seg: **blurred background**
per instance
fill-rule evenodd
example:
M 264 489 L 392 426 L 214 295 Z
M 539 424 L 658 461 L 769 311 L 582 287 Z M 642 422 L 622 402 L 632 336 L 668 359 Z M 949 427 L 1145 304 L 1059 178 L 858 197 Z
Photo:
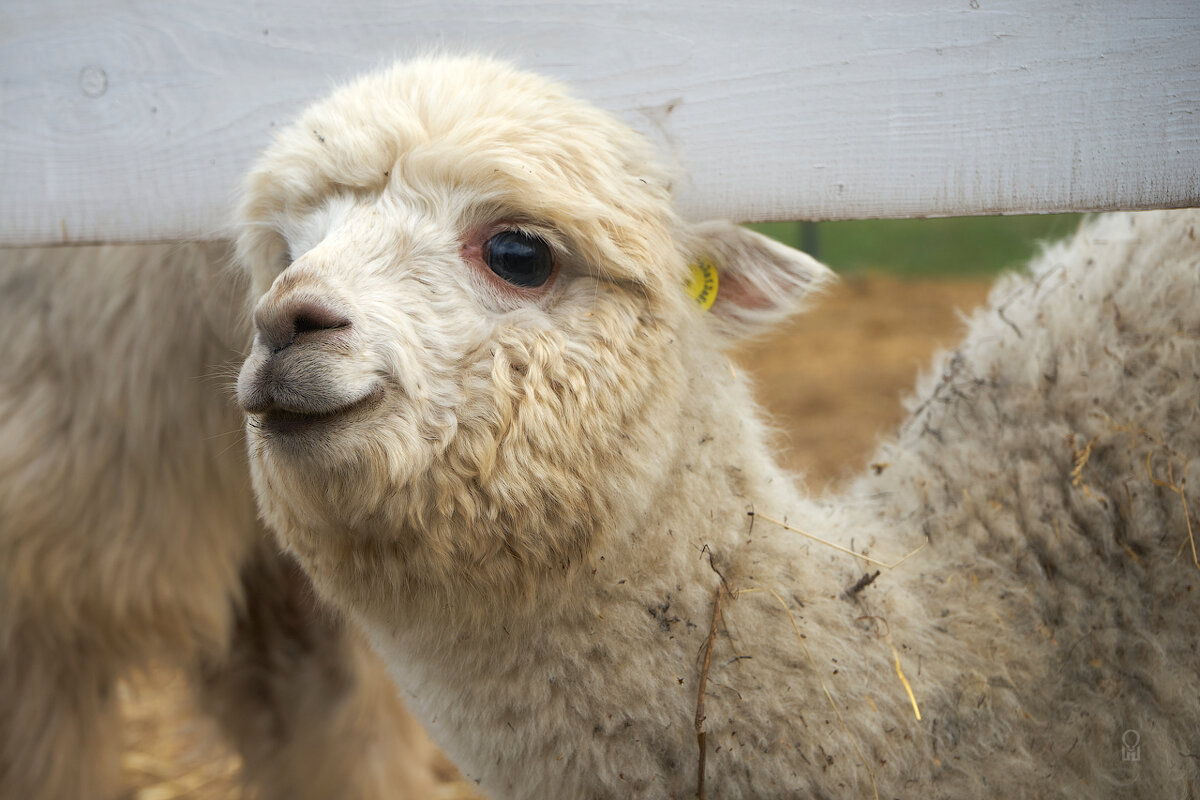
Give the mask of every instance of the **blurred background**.
M 842 279 L 807 312 L 772 335 L 742 348 L 732 359 L 755 382 L 758 395 L 776 427 L 784 464 L 800 474 L 810 490 L 831 489 L 868 464 L 876 442 L 898 424 L 903 414 L 902 399 L 937 349 L 953 345 L 962 334 L 962 316 L 983 302 L 997 274 L 1022 267 L 1043 243 L 1071 234 L 1080 222 L 1079 214 L 815 223 L 773 223 L 750 226 L 790 245 L 805 249 L 834 269 Z M 153 670 L 122 688 L 122 702 L 127 721 L 123 766 L 128 800 L 243 800 L 237 788 L 237 759 L 221 742 L 208 718 L 196 712 L 183 680 L 165 670 Z M 439 800 L 474 798 L 473 786 L 447 771 Z
M 1053 215 L 988 216 L 928 219 L 862 220 L 811 223 L 807 222 L 764 223 L 747 226 L 793 247 L 805 250 L 843 275 L 880 274 L 919 279 L 989 279 L 1002 271 L 1021 266 L 1036 251 L 1039 242 L 1060 238 L 1073 232 L 1082 220 L 1079 214 Z
M 784 463 L 804 476 L 810 490 L 832 488 L 843 478 L 865 467 L 877 440 L 899 424 L 904 410 L 901 401 L 937 349 L 952 346 L 962 334 L 962 315 L 983 303 L 997 274 L 1025 265 L 1042 244 L 1070 234 L 1080 225 L 1081 214 L 802 223 L 773 223 L 749 226 L 810 253 L 834 269 L 842 279 L 815 307 L 770 337 L 741 350 L 737 359 L 756 379 L 759 397 L 779 428 Z

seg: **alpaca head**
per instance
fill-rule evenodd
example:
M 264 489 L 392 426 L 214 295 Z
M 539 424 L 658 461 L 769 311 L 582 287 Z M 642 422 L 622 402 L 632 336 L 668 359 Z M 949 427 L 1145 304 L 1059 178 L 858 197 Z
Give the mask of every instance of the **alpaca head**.
M 683 347 L 715 349 L 789 313 L 826 272 L 809 258 L 729 224 L 684 225 L 673 213 L 669 179 L 638 134 L 545 80 L 481 58 L 426 58 L 359 80 L 313 107 L 277 139 L 246 180 L 239 218 L 238 258 L 251 275 L 255 297 L 256 340 L 238 381 L 238 398 L 249 415 L 250 451 L 262 512 L 318 578 L 373 558 L 397 592 L 427 590 L 452 595 L 463 589 L 526 596 L 533 585 L 579 561 L 617 516 L 630 516 L 669 467 L 680 409 L 692 392 Z M 716 268 L 718 301 L 706 312 L 684 290 L 695 260 Z

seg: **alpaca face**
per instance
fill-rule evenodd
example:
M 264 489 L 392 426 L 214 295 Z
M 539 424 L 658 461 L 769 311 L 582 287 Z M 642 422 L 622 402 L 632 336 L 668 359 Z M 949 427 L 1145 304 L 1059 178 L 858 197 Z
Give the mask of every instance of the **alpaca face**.
M 692 347 L 708 348 L 725 333 L 752 329 L 821 276 L 820 265 L 732 226 L 683 227 L 673 215 L 667 175 L 655 164 L 641 138 L 602 112 L 568 97 L 550 82 L 484 59 L 419 60 L 361 80 L 314 107 L 278 139 L 246 181 L 238 249 L 255 287 L 255 343 L 239 377 L 238 398 L 247 412 L 252 466 L 262 512 L 318 579 L 336 573 L 343 585 L 357 582 L 345 570 L 360 567 L 359 585 L 387 581 L 393 592 L 480 593 L 493 599 L 552 584 L 545 577 L 579 564 L 618 519 L 635 518 L 670 472 L 688 380 L 679 343 L 686 328 Z M 693 251 L 722 267 L 726 298 L 713 307 L 711 333 L 683 289 Z
M 352 543 L 394 547 L 404 558 L 396 568 L 468 583 L 492 593 L 498 583 L 515 592 L 529 579 L 576 563 L 626 494 L 652 471 L 657 451 L 671 448 L 653 423 L 673 404 L 684 382 L 670 340 L 685 299 L 678 287 L 684 264 L 668 231 L 674 223 L 663 176 L 648 162 L 630 161 L 643 147 L 633 135 L 595 110 L 560 95 L 552 85 L 486 62 L 459 62 L 434 70 L 419 64 L 353 85 L 316 108 L 281 139 L 250 178 L 241 251 L 257 288 L 254 346 L 238 378 L 238 398 L 247 412 L 251 455 L 263 510 L 274 527 Z M 445 71 L 467 70 L 470 78 L 444 97 Z M 625 451 L 643 448 L 646 455 L 630 459 Z

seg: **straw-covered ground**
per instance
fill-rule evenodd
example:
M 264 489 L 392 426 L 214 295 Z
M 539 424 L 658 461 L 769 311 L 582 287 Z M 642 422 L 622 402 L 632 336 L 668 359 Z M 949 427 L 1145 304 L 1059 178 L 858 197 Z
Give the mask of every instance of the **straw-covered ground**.
M 809 486 L 817 490 L 866 465 L 876 438 L 896 425 L 902 414 L 899 400 L 937 347 L 951 344 L 961 332 L 957 313 L 982 303 L 990 281 L 902 281 L 889 277 L 860 277 L 847 278 L 814 309 L 779 334 L 745 349 L 735 362 L 755 376 L 760 396 L 779 429 L 787 466 L 805 474 Z M 241 797 L 236 786 L 237 759 L 217 741 L 213 727 L 203 716 L 196 714 L 180 678 L 164 671 L 151 672 L 147 677 L 125 687 L 122 696 L 127 722 L 123 764 L 128 800 L 234 800 Z M 477 798 L 471 786 L 448 775 L 438 800 Z

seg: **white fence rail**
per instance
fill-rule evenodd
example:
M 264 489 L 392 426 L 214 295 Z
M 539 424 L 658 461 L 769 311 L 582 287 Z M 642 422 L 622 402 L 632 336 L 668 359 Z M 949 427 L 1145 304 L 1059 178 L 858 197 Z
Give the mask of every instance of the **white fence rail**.
M 0 244 L 167 239 L 216 236 L 223 226 L 239 175 L 276 129 L 338 81 L 403 55 L 433 49 L 490 51 L 569 81 L 581 93 L 658 139 L 692 176 L 680 193 L 687 214 L 760 220 L 939 215 L 1200 205 L 1200 3 L 1195 0 L 907 0 L 717 1 L 573 0 L 433 2 L 386 0 L 216 0 L 183 4 L 162 0 L 5 0 L 0 19 Z

